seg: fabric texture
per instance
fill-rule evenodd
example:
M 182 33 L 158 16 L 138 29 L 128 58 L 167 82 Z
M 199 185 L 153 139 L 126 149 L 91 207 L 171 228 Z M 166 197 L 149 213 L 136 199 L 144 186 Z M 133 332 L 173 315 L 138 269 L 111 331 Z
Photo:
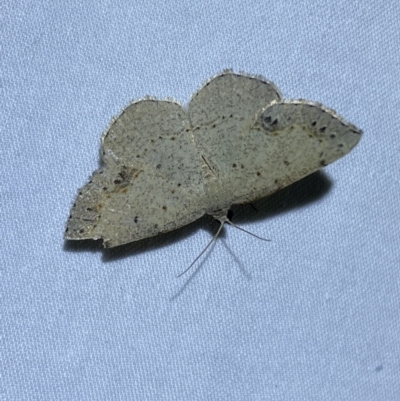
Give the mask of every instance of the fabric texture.
M 23 1 L 5 0 L 0 7 L 0 159 L 2 178 L 0 185 L 1 351 L 0 400 L 30 400 L 400 400 L 400 235 L 399 181 L 400 2 L 344 1 L 326 2 L 304 1 L 177 1 Z M 203 81 L 227 68 L 262 75 L 276 84 L 287 99 L 303 98 L 324 103 L 365 132 L 360 144 L 346 157 L 269 198 L 234 208 L 234 223 L 273 242 L 266 243 L 228 226 L 217 241 L 186 275 L 177 278 L 202 251 L 219 226 L 208 216 L 171 233 L 104 251 L 99 241 L 65 242 L 62 234 L 77 191 L 99 165 L 100 137 L 113 117 L 132 100 L 151 95 L 161 98 L 172 97 L 186 105 Z

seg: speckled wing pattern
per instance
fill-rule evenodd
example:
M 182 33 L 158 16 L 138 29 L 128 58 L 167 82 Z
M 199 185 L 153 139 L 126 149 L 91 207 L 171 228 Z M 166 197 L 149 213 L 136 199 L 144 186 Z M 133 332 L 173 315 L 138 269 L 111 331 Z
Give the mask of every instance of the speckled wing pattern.
M 252 166 L 240 161 L 247 155 L 242 153 L 245 147 L 243 142 L 247 139 L 246 134 L 256 122 L 260 110 L 275 101 L 282 100 L 278 89 L 270 82 L 260 77 L 254 77 L 227 72 L 215 77 L 203 85 L 201 89 L 194 94 L 189 104 L 189 118 L 197 148 L 210 169 L 210 173 L 205 183 L 210 203 L 208 212 L 213 214 L 211 209 L 224 211 L 234 203 L 236 189 L 243 185 L 242 179 L 246 177 L 246 170 Z
M 235 187 L 234 203 L 244 203 L 270 195 L 333 162 L 348 153 L 357 144 L 361 137 L 361 131 L 341 118 L 333 111 L 319 104 L 300 100 L 302 101 L 275 102 L 260 112 L 254 125 L 249 132 L 245 132 L 241 150 L 242 157 L 240 162 L 247 166 L 241 179 L 242 185 Z
M 203 198 L 202 164 L 199 152 L 195 148 L 186 112 L 180 105 L 172 101 L 162 101 L 150 99 L 143 99 L 128 106 L 112 124 L 102 139 L 102 154 L 104 167 L 94 173 L 89 182 L 80 190 L 72 210 L 65 234 L 66 239 L 103 239 L 104 247 L 112 247 L 159 234 L 187 224 L 201 217 L 204 213 L 198 201 Z
M 104 246 L 111 247 L 170 231 L 189 223 L 207 213 L 222 221 L 232 204 L 249 202 L 269 195 L 347 154 L 360 140 L 362 132 L 333 111 L 319 104 L 302 100 L 286 102 L 275 85 L 260 77 L 226 71 L 209 80 L 193 95 L 187 113 L 178 103 L 147 98 L 132 103 L 111 124 L 102 141 L 104 167 L 94 173 L 89 183 L 80 190 L 68 221 L 65 235 L 65 239 L 103 239 Z

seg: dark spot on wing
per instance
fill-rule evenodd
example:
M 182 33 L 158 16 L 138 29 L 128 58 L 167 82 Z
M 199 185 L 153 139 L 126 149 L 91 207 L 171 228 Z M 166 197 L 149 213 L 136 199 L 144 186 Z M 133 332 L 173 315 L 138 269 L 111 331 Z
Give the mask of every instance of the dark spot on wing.
M 321 127 L 319 130 L 320 134 L 321 133 L 325 132 L 326 128 L 327 127 Z
M 234 168 L 238 167 L 237 166 L 235 163 L 231 166 Z

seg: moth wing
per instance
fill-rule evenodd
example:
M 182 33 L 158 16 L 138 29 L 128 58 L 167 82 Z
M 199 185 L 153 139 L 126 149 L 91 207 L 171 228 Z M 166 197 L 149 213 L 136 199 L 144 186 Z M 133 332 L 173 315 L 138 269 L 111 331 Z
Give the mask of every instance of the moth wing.
M 217 181 L 218 190 L 222 196 L 228 194 L 235 184 L 236 176 L 232 174 L 232 167 L 237 161 L 240 156 L 243 133 L 247 131 L 253 126 L 260 111 L 274 101 L 280 100 L 281 96 L 278 89 L 275 85 L 261 77 L 255 77 L 227 71 L 214 77 L 192 96 L 189 106 L 189 117 L 197 146 L 205 161 L 212 171 L 212 179 Z
M 238 167 L 232 169 L 232 173 L 236 175 L 236 184 L 233 188 L 234 196 L 233 203 L 246 203 L 267 196 L 316 171 L 349 153 L 357 144 L 361 138 L 363 132 L 346 121 L 332 110 L 317 103 L 301 101 L 276 102 L 260 112 L 255 123 L 251 129 L 243 134 L 240 152 L 238 158 L 235 162 Z
M 103 239 L 105 247 L 117 246 L 178 228 L 195 220 L 205 214 L 200 204 L 204 194 L 201 158 L 195 146 L 186 111 L 176 102 L 144 99 L 133 103 L 125 109 L 117 119 L 111 123 L 110 127 L 102 139 L 102 155 L 105 166 L 94 173 L 89 182 L 80 190 L 70 215 L 65 234 L 65 239 Z

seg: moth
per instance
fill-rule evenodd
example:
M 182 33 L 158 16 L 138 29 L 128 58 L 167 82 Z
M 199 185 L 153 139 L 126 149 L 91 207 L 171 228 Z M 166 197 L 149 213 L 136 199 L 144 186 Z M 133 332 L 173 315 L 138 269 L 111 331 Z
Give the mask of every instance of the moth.
M 331 163 L 349 153 L 360 141 L 362 131 L 346 121 L 335 112 L 318 103 L 304 100 L 284 100 L 278 88 L 263 77 L 225 71 L 208 80 L 192 97 L 187 110 L 174 100 L 160 100 L 148 97 L 135 101 L 125 108 L 103 135 L 101 148 L 103 167 L 94 172 L 88 183 L 80 189 L 72 208 L 65 232 L 65 238 L 69 240 L 102 239 L 105 248 L 114 247 L 176 229 L 209 214 L 220 222 L 220 231 L 224 223 L 232 224 L 227 215 L 231 205 L 248 203 L 270 195 Z

